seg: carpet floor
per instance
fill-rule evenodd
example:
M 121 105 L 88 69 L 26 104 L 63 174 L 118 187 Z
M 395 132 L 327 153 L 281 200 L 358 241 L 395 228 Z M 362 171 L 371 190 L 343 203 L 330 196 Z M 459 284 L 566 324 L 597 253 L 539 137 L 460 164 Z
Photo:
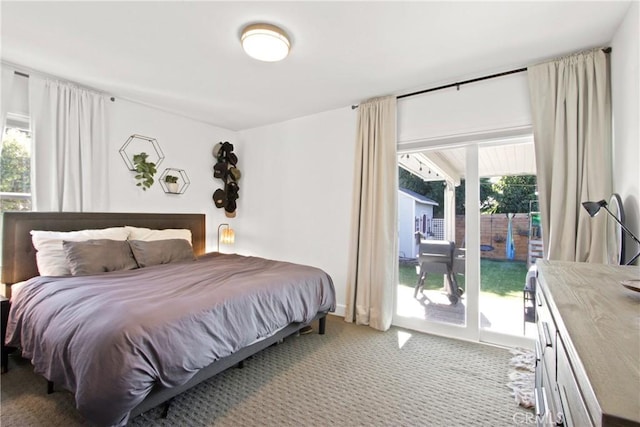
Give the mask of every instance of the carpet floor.
M 345 323 L 341 318 L 329 316 L 326 335 L 311 334 L 289 337 L 281 344 L 270 347 L 246 361 L 243 369 L 230 369 L 176 397 L 166 418 L 161 418 L 161 408 L 156 408 L 129 421 L 130 426 L 455 426 L 504 426 L 520 424 L 531 417 L 530 412 L 518 406 L 507 387 L 511 354 L 505 349 L 450 339 L 394 328 L 383 334 L 368 327 Z M 89 425 L 75 409 L 73 395 L 61 390 L 47 396 L 45 379 L 34 374 L 28 361 L 18 358 L 10 358 L 10 371 L 1 376 L 0 424 L 4 427 L 17 426 L 64 426 Z

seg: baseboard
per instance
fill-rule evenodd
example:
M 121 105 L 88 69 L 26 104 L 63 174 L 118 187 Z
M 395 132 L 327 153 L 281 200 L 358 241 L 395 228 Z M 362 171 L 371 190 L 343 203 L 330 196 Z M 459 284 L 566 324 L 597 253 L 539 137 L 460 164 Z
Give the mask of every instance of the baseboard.
M 343 317 L 345 316 L 346 310 L 346 305 L 338 304 L 337 303 L 335 312 L 329 313 L 332 315 Z

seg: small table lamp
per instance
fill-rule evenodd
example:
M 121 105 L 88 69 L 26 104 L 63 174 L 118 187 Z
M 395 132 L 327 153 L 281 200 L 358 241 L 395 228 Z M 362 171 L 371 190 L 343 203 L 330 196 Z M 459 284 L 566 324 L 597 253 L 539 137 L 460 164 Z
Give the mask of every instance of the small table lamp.
M 231 229 L 229 224 L 224 223 L 219 225 L 218 230 L 218 236 L 217 251 L 220 252 L 220 243 L 229 245 L 234 243 L 235 239 L 235 232 Z
M 589 213 L 590 217 L 594 217 L 600 210 L 602 208 L 618 223 L 625 232 L 629 234 L 634 241 L 640 246 L 640 241 L 607 207 L 607 203 L 604 199 L 596 202 L 592 201 L 587 201 L 582 203 L 583 206 L 588 213 Z M 626 265 L 631 265 L 640 255 L 640 250 L 636 255 L 627 262 Z

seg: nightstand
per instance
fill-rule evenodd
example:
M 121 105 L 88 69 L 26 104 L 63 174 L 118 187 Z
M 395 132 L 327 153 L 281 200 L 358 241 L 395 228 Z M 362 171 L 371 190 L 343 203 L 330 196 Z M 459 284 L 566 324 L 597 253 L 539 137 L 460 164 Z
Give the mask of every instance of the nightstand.
M 1 343 L 1 367 L 2 373 L 6 373 L 8 370 L 8 355 L 13 349 L 13 348 L 5 346 L 5 336 L 6 332 L 10 306 L 10 302 L 6 297 L 0 296 L 1 314 L 0 320 L 1 322 L 1 333 L 0 337 L 2 342 Z

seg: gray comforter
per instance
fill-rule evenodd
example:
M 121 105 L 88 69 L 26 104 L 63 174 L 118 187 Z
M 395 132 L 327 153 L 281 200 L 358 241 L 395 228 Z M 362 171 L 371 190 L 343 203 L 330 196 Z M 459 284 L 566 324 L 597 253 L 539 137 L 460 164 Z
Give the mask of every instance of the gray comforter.
M 8 344 L 20 347 L 23 355 L 33 363 L 35 372 L 74 393 L 78 410 L 90 421 L 99 425 L 126 425 L 130 411 L 142 401 L 156 383 L 170 388 L 185 383 L 200 369 L 293 322 L 309 323 L 319 311 L 334 311 L 336 294 L 330 276 L 318 268 L 239 255 L 207 254 L 196 261 L 154 266 L 137 270 L 114 272 L 82 277 L 37 277 L 28 281 L 12 303 L 6 338 Z

